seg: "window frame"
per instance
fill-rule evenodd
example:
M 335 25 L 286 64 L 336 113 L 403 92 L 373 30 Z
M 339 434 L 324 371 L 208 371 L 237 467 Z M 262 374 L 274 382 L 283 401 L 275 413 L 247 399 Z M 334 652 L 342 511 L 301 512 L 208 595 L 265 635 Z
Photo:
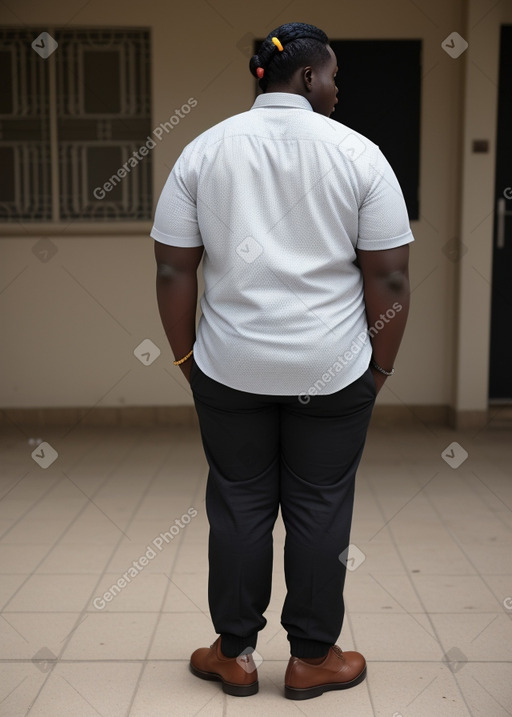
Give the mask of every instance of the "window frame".
M 59 140 L 57 126 L 58 119 L 57 80 L 57 70 L 55 52 L 41 62 L 45 63 L 47 68 L 49 137 L 48 135 L 51 196 L 51 219 L 31 221 L 24 218 L 18 218 L 11 221 L 0 221 L 0 237 L 17 236 L 68 236 L 105 235 L 144 235 L 150 232 L 154 217 L 138 219 L 126 218 L 117 220 L 109 218 L 97 220 L 85 217 L 75 218 L 60 217 L 60 191 Z M 111 26 L 107 27 L 87 26 L 68 26 L 55 24 L 51 26 L 14 26 L 2 25 L 0 28 L 4 33 L 15 32 L 25 33 L 35 40 L 41 32 L 48 32 L 54 39 L 59 32 L 71 31 L 96 33 L 121 32 L 144 32 L 147 36 L 149 59 L 152 60 L 153 35 L 151 26 Z M 148 72 L 147 90 L 148 94 L 149 112 L 148 118 L 149 126 L 153 126 L 153 85 L 152 69 L 150 65 Z M 148 190 L 150 197 L 151 214 L 154 210 L 154 159 L 150 170 Z M 145 138 L 141 137 L 140 143 L 143 144 Z M 148 159 L 147 155 L 142 161 Z M 104 177 L 107 182 L 109 177 Z

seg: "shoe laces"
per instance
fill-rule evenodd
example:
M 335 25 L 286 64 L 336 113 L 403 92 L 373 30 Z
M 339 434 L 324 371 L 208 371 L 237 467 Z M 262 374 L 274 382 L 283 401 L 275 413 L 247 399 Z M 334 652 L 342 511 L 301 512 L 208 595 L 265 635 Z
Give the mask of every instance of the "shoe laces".
M 343 657 L 343 652 L 339 646 L 335 645 L 332 648 L 335 653 L 341 658 Z

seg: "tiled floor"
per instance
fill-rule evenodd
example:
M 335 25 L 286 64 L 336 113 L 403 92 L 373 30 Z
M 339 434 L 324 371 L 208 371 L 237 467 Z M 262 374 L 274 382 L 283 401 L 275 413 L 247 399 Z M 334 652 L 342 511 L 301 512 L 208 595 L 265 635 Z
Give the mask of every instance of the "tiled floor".
M 297 703 L 283 698 L 283 679 L 289 653 L 287 640 L 279 621 L 284 592 L 282 561 L 283 529 L 279 519 L 275 533 L 274 592 L 257 648 L 262 658 L 259 694 L 245 699 L 225 696 L 217 683 L 200 681 L 188 672 L 188 657 L 196 647 L 214 642 L 207 604 L 207 524 L 204 506 L 206 467 L 197 431 L 190 429 L 49 429 L 41 437 L 59 453 L 54 463 L 44 469 L 30 457 L 33 450 L 41 463 L 48 460 L 49 448 L 36 448 L 18 431 L 7 432 L 2 439 L 2 472 L 0 498 L 0 652 L 0 715 L 106 717 L 319 715 L 355 717 L 504 717 L 512 714 L 512 449 L 510 429 L 462 433 L 412 422 L 408 429 L 372 426 L 358 478 L 352 539 L 354 560 L 346 585 L 347 613 L 339 645 L 364 652 L 368 663 L 368 679 L 356 688 Z M 111 588 L 126 573 L 124 588 Z

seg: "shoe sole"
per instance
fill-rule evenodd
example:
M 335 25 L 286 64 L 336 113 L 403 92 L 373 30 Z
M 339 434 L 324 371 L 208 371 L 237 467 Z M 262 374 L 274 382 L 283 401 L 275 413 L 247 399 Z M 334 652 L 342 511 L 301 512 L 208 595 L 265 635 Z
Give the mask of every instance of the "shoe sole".
M 321 696 L 324 692 L 351 688 L 362 682 L 365 679 L 367 670 L 366 665 L 362 672 L 355 678 L 352 681 L 343 683 L 330 683 L 307 688 L 293 688 L 285 685 L 285 697 L 294 700 L 303 700 Z
M 195 668 L 190 662 L 189 664 L 190 670 L 195 676 L 205 680 L 217 681 L 221 682 L 224 693 L 234 696 L 244 697 L 245 696 L 249 696 L 257 693 L 259 688 L 258 680 L 250 685 L 239 685 L 227 682 L 217 673 L 206 672 Z

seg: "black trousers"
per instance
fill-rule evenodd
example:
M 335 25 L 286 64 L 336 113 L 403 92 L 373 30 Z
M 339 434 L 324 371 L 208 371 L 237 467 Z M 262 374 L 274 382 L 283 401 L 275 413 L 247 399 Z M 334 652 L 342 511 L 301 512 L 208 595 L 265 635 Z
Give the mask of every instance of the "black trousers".
M 284 557 L 287 594 L 282 610 L 281 623 L 287 633 L 292 655 L 299 657 L 321 657 L 336 642 L 341 631 L 344 614 L 343 591 L 346 567 L 339 556 L 349 545 L 356 471 L 360 461 L 376 394 L 375 383 L 370 368 L 351 385 L 332 395 L 299 396 L 280 396 L 253 394 L 232 389 L 208 377 L 194 362 L 191 368 L 191 385 L 209 471 L 206 493 L 206 509 L 210 526 L 208 599 L 214 628 L 221 637 L 221 650 L 227 657 L 235 657 L 248 647 L 256 648 L 257 634 L 267 623 L 263 615 L 270 601 L 273 558 L 273 527 L 280 508 L 286 531 Z

